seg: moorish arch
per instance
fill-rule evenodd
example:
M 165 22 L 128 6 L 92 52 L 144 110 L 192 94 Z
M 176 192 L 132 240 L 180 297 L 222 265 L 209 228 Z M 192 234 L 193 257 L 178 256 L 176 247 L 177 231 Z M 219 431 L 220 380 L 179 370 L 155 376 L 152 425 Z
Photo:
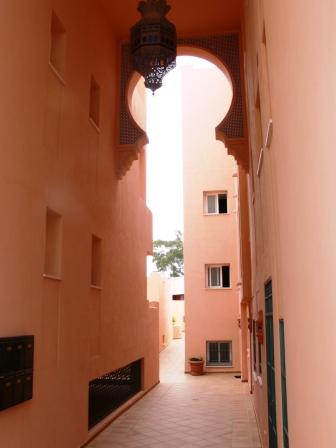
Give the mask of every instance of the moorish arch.
M 243 77 L 241 67 L 241 58 L 239 34 L 232 33 L 227 35 L 182 39 L 178 40 L 177 55 L 194 56 L 208 60 L 218 67 L 230 81 L 233 93 L 231 106 L 221 123 L 216 128 L 216 138 L 224 143 L 230 155 L 234 156 L 237 163 L 248 173 L 248 145 L 245 108 L 244 100 Z M 121 50 L 121 67 L 119 109 L 119 130 L 117 158 L 117 175 L 120 180 L 132 165 L 133 161 L 138 159 L 139 151 L 149 142 L 141 123 L 136 121 L 131 112 L 132 108 L 132 95 L 141 76 L 133 71 L 129 44 L 123 44 Z

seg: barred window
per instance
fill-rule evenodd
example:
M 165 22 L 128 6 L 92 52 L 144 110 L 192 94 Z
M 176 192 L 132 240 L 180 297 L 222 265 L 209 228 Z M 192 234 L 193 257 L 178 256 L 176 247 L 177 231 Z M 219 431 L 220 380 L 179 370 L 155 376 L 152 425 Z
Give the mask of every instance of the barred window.
M 207 341 L 207 363 L 206 361 L 207 366 L 228 366 L 228 367 L 232 366 L 232 341 Z

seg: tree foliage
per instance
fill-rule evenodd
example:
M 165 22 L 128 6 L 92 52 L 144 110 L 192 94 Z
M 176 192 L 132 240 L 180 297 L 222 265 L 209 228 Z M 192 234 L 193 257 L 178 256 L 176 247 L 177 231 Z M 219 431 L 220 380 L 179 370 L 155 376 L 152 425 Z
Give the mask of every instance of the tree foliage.
M 154 241 L 153 245 L 154 249 L 153 254 L 153 261 L 156 265 L 158 271 L 163 272 L 168 272 L 171 277 L 179 277 L 184 275 L 183 250 L 183 246 L 182 235 L 181 231 L 176 231 L 176 238 L 173 240 L 158 240 Z

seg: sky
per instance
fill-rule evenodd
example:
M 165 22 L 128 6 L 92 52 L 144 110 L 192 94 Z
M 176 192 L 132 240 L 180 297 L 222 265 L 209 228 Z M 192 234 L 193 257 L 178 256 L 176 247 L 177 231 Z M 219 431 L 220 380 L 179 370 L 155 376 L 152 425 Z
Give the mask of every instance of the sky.
M 154 97 L 148 89 L 147 94 L 147 133 L 149 140 L 146 151 L 147 161 L 147 204 L 153 214 L 153 240 L 162 239 L 174 239 L 176 230 L 183 230 L 183 189 L 182 166 L 182 72 L 184 65 L 192 66 L 195 68 L 214 67 L 211 63 L 199 58 L 183 56 L 177 58 L 177 67 L 165 76 L 162 87 L 156 91 Z M 148 275 L 155 269 L 149 256 L 147 267 Z
M 182 149 L 182 132 L 181 125 L 182 121 L 181 98 L 181 82 L 180 69 L 178 67 L 165 76 L 163 87 L 156 91 L 154 96 L 148 90 L 147 101 L 147 134 L 150 142 L 147 148 L 147 204 L 153 213 L 153 239 L 173 239 L 176 230 L 183 230 Z
M 182 95 L 181 72 L 185 65 L 201 68 L 213 65 L 208 62 L 199 58 L 183 56 L 177 58 L 177 67 L 165 76 L 162 87 L 156 91 L 154 97 L 148 89 L 147 100 L 147 134 L 150 141 L 146 151 L 147 155 L 147 204 L 153 213 L 153 239 L 174 239 L 176 230 L 183 230 L 183 191 L 182 168 Z

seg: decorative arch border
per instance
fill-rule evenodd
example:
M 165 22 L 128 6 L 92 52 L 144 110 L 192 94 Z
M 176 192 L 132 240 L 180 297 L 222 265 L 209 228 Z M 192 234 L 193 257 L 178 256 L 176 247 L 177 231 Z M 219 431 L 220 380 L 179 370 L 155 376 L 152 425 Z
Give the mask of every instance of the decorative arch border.
M 228 150 L 228 153 L 234 156 L 238 163 L 248 172 L 248 151 L 245 106 L 240 53 L 240 37 L 238 32 L 218 36 L 198 37 L 183 39 L 178 39 L 178 47 L 204 50 L 218 59 L 228 72 L 233 89 L 233 96 L 231 106 L 223 121 L 216 127 L 216 138 L 224 143 Z M 120 96 L 119 100 L 120 114 L 117 173 L 118 178 L 122 178 L 132 164 L 136 160 L 141 149 L 148 141 L 145 131 L 140 128 L 132 117 L 129 106 L 129 97 L 133 92 L 135 85 L 133 75 L 134 73 L 131 60 L 130 48 L 129 44 L 123 44 L 121 50 L 121 65 Z

